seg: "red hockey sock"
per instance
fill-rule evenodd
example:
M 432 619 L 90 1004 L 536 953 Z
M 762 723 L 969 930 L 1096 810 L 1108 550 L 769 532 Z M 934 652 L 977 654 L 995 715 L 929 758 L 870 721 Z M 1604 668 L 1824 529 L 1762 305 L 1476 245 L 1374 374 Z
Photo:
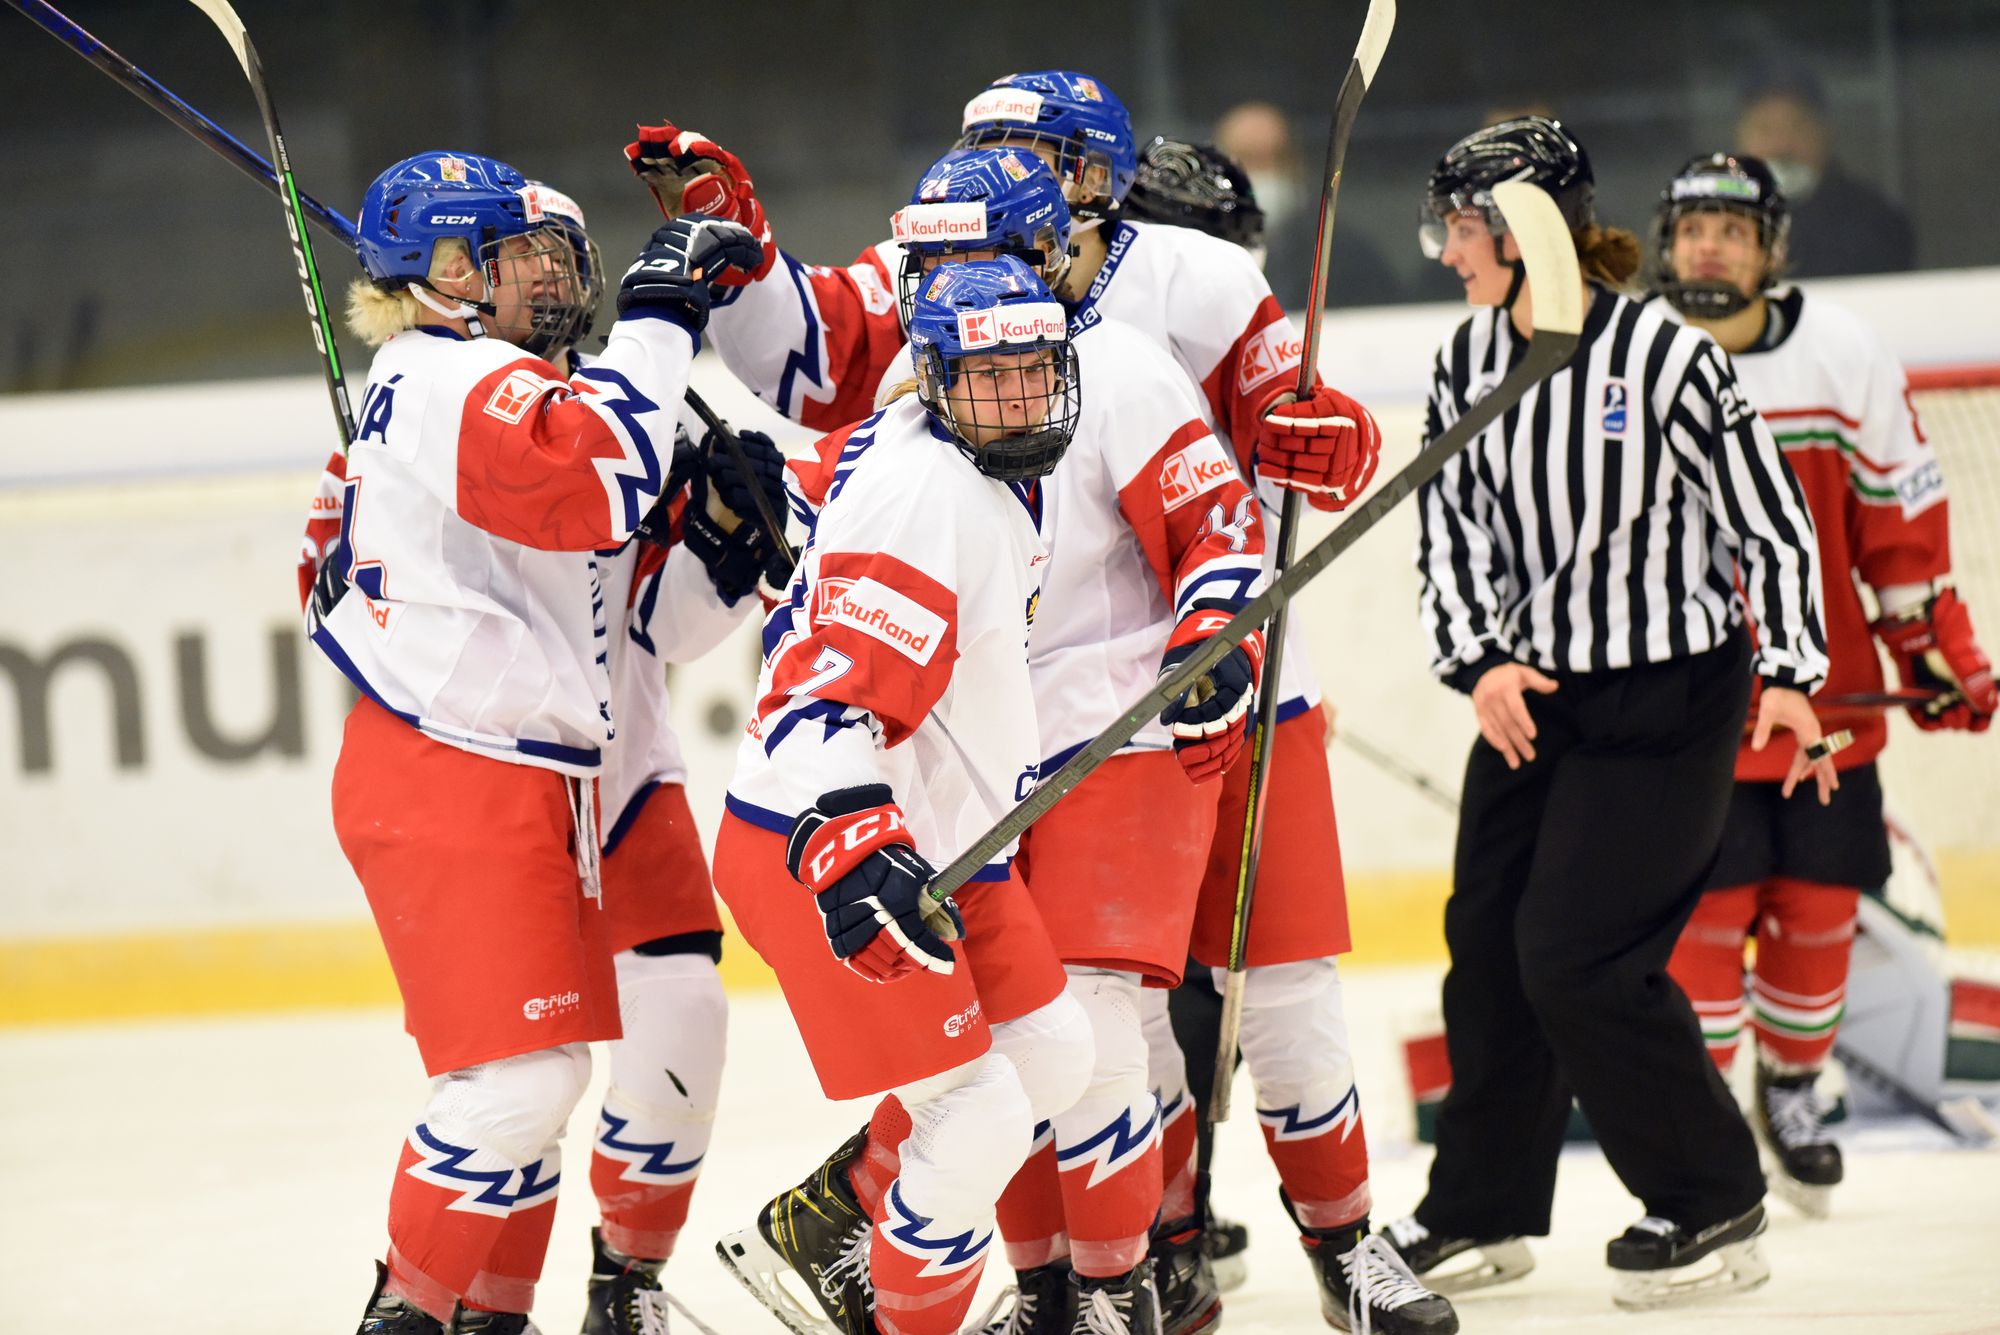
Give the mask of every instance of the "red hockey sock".
M 1751 982 L 1752 1020 L 1762 1059 L 1780 1071 L 1801 1073 L 1820 1069 L 1831 1049 L 1842 1012 L 1856 918 L 1857 889 L 1779 878 L 1767 883 L 1760 901 L 1757 956 Z
M 875 1318 L 882 1335 L 957 1335 L 975 1296 L 993 1236 L 991 1224 L 967 1229 L 962 1221 L 935 1220 L 915 1213 L 903 1200 L 898 1182 L 892 1182 L 882 1196 L 867 1260 L 875 1293 Z
M 1189 1218 L 1194 1213 L 1198 1142 L 1197 1135 L 1199 1113 L 1192 1105 L 1192 1097 L 1183 1090 L 1172 1105 L 1162 1109 L 1161 1160 L 1164 1182 L 1160 1212 L 1162 1221 L 1173 1222 Z
M 1352 1085 L 1330 1109 L 1298 1106 L 1274 1110 L 1258 1108 L 1258 1115 L 1269 1153 L 1301 1225 L 1318 1230 L 1353 1223 L 1367 1215 L 1371 1206 L 1366 1141 L 1356 1088 Z
M 481 1273 L 475 1279 L 465 1297 L 466 1307 L 491 1311 L 525 1313 L 532 1310 L 536 1286 L 542 1270 L 555 1217 L 556 1199 L 552 1192 L 535 1205 L 518 1209 L 507 1219 Z M 557 1153 L 552 1145 L 549 1155 Z
M 462 1298 L 493 1310 L 529 1311 L 547 1240 L 559 1168 L 552 1155 L 516 1169 L 495 1152 L 452 1145 L 419 1124 L 405 1143 L 389 1201 L 388 1290 L 444 1322 Z M 507 1274 L 489 1272 L 497 1249 L 513 1218 L 524 1215 L 540 1216 L 524 1223 L 507 1256 Z
M 1751 884 L 1710 891 L 1702 895 L 1690 920 L 1680 936 L 1669 963 L 1669 973 L 1689 999 L 1699 1021 L 1710 1056 L 1725 1074 L 1733 1062 L 1745 1018 L 1743 955 L 1747 930 L 1756 913 L 1760 886 Z
M 1087 1098 L 1055 1119 L 1057 1167 L 1073 1265 L 1080 1275 L 1108 1277 L 1122 1275 L 1146 1257 L 1149 1230 L 1159 1212 L 1162 1195 L 1161 1156 L 1157 1101 L 1149 1089 L 1140 1100 L 1105 1111 L 1103 1103 Z
M 1052 1133 L 1047 1123 L 1038 1127 L 1031 1154 L 1005 1188 L 998 1202 L 999 1231 L 1005 1240 L 1008 1262 L 1015 1270 L 1035 1269 L 1070 1253 Z
M 878 1222 L 882 1216 L 882 1197 L 899 1172 L 902 1147 L 912 1131 L 912 1119 L 901 1101 L 893 1094 L 884 1097 L 877 1105 L 871 1117 L 866 1145 L 862 1155 L 849 1167 L 849 1179 L 862 1209 Z

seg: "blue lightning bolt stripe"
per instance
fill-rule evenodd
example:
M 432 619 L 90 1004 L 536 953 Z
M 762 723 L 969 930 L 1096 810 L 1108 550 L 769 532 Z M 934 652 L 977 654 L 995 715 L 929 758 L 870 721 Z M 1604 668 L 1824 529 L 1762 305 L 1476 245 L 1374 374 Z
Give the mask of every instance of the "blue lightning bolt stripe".
M 1162 1127 L 1173 1121 L 1192 1105 L 1187 1091 L 1182 1091 L 1172 1100 L 1162 1104 L 1159 1115 Z M 1157 1100 L 1158 1094 L 1156 1090 L 1155 1095 Z
M 1302 1139 L 1326 1133 L 1339 1124 L 1351 1125 L 1358 1114 L 1358 1090 L 1350 1084 L 1349 1089 L 1331 1109 L 1316 1117 L 1303 1116 L 1301 1104 L 1275 1109 L 1258 1108 L 1257 1113 L 1260 1121 L 1271 1128 L 1278 1139 Z
M 706 1156 L 700 1154 L 680 1162 L 673 1162 L 670 1158 L 677 1142 L 646 1143 L 619 1139 L 631 1120 L 618 1117 L 608 1110 L 602 1110 L 600 1128 L 597 1140 L 599 1148 L 610 1157 L 627 1160 L 630 1165 L 621 1176 L 628 1180 L 639 1180 L 644 1177 L 679 1177 L 692 1175 Z
M 1121 1111 L 1114 1120 L 1082 1142 L 1069 1146 L 1057 1145 L 1058 1170 L 1069 1171 L 1090 1163 L 1094 1165 L 1090 1185 L 1096 1185 L 1149 1147 L 1155 1138 L 1159 1122 L 1158 1098 L 1148 1098 L 1149 1110 L 1140 1124 L 1134 1127 L 1134 1109 L 1129 1106 Z
M 475 1170 L 463 1165 L 477 1150 L 453 1145 L 435 1136 L 425 1124 L 418 1124 L 413 1131 L 423 1157 L 408 1170 L 410 1174 L 438 1186 L 461 1185 L 461 1198 L 448 1207 L 492 1214 L 506 1214 L 530 1205 L 557 1190 L 560 1180 L 559 1170 L 544 1180 L 539 1177 L 548 1161 L 538 1160 L 520 1169 Z M 510 1194 L 507 1188 L 519 1172 L 521 1186 Z
M 935 1220 L 914 1214 L 902 1199 L 899 1179 L 891 1185 L 887 1199 L 888 1211 L 882 1226 L 884 1232 L 900 1250 L 928 1261 L 922 1274 L 929 1276 L 963 1269 L 982 1259 L 992 1241 L 993 1229 L 970 1230 L 943 1238 L 925 1238 L 922 1231 L 931 1226 Z
M 795 378 L 801 375 L 815 386 L 825 387 L 819 366 L 819 321 L 803 269 L 792 257 L 780 250 L 779 255 L 798 294 L 805 327 L 800 346 L 789 351 L 778 383 L 774 405 L 781 413 L 796 420 L 797 414 L 793 399 Z

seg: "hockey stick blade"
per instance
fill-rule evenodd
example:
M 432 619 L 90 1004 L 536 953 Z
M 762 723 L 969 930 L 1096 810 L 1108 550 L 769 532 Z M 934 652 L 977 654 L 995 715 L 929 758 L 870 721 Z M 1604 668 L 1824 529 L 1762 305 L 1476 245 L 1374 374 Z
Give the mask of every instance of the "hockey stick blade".
M 1268 626 L 1265 661 L 1248 751 L 1245 814 L 1240 844 L 1222 1013 L 1208 1117 L 1213 1123 L 1228 1119 L 1236 1062 L 1249 921 L 1253 909 L 1270 780 L 1270 765 L 1280 704 L 1289 616 L 1289 605 L 1279 607 Z M 1336 206 L 1348 142 L 1361 103 L 1372 82 L 1394 26 L 1395 0 L 1371 0 L 1354 56 L 1338 90 L 1330 126 L 1299 364 L 1294 399 L 1308 399 L 1316 377 Z M 1280 508 L 1279 527 L 1273 552 L 1273 576 L 1291 567 L 1302 505 L 1297 491 L 1285 489 Z
M 1164 709 L 1341 555 L 1537 384 L 1569 362 L 1580 341 L 1583 312 L 1583 284 L 1569 230 L 1552 200 L 1535 185 L 1516 181 L 1494 186 L 1493 195 L 1520 247 L 1534 295 L 1534 331 L 1521 361 L 1501 382 L 1284 573 L 1061 768 L 935 876 L 927 892 L 939 901 L 952 894 Z

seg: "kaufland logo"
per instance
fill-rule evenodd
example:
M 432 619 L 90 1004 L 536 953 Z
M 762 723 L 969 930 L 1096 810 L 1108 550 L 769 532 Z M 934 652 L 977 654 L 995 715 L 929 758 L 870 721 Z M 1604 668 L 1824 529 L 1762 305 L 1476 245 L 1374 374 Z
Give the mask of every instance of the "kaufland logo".
M 988 236 L 985 205 L 975 202 L 913 204 L 897 211 L 891 218 L 893 239 L 902 243 L 983 240 Z
M 534 1021 L 550 1018 L 579 1006 L 581 1001 L 580 992 L 572 990 L 529 999 L 522 1005 L 522 1013 L 527 1020 Z
M 919 664 L 929 664 L 946 629 L 945 620 L 907 596 L 874 579 L 865 577 L 857 579 L 832 578 L 820 580 L 815 592 L 815 623 L 821 625 L 844 625 L 880 641 Z
M 1237 384 L 1240 394 L 1283 372 L 1297 367 L 1302 357 L 1303 343 L 1288 321 L 1278 321 L 1264 327 L 1245 347 L 1238 367 Z
M 580 227 L 585 225 L 582 210 L 570 197 L 545 185 L 530 183 L 518 192 L 523 204 L 526 222 L 540 222 L 551 216 L 569 219 Z
M 969 128 L 975 124 L 995 120 L 1007 120 L 1033 122 L 1039 118 L 1043 100 L 1041 95 L 1032 91 L 1010 88 L 999 88 L 988 90 L 968 102 L 964 110 L 962 128 Z
M 1234 468 L 1216 437 L 1210 433 L 1170 456 L 1162 467 L 1159 479 L 1164 511 L 1171 512 L 1234 475 Z
M 962 348 L 972 350 L 1000 345 L 1065 339 L 1067 332 L 1067 316 L 1056 303 L 1039 302 L 997 307 L 988 310 L 963 312 L 958 315 L 959 339 Z

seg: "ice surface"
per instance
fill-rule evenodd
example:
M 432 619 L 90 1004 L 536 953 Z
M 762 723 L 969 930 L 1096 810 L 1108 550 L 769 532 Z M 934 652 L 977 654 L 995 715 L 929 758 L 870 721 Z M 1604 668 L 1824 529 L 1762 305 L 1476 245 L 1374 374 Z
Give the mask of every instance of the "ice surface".
M 0 1335 L 36 1335 L 134 1328 L 161 1335 L 353 1330 L 367 1295 L 397 1149 L 426 1092 L 414 1051 L 392 1011 L 0 1032 Z M 1534 1243 L 1539 1268 L 1524 1281 L 1464 1299 L 1460 1311 L 1467 1332 L 1541 1331 L 2000 1332 L 2000 1153 L 1956 1151 L 1926 1126 L 1895 1124 L 1846 1132 L 1850 1171 L 1829 1222 L 1809 1223 L 1776 1204 L 1766 1244 L 1775 1276 L 1762 1292 L 1669 1313 L 1626 1315 L 1612 1309 L 1602 1245 L 1641 1212 L 1593 1150 L 1574 1151 L 1564 1160 L 1553 1237 Z M 714 1142 L 668 1286 L 722 1335 L 780 1330 L 713 1261 L 712 1239 L 752 1220 L 757 1204 L 800 1177 L 866 1116 L 867 1104 L 832 1105 L 820 1097 L 781 1002 L 774 993 L 733 999 L 731 1055 Z M 1355 971 L 1347 990 L 1374 1156 L 1377 1218 L 1407 1212 L 1420 1196 L 1429 1151 L 1409 1144 L 1407 1101 L 1396 1043 L 1397 1029 L 1435 1002 L 1436 971 Z M 1258 1131 L 1242 1110 L 1219 1136 L 1217 1207 L 1251 1225 L 1250 1282 L 1225 1303 L 1230 1335 L 1322 1330 L 1307 1268 L 1286 1228 Z M 587 1186 L 587 1153 L 598 1096 L 595 1087 L 572 1121 L 566 1185 L 535 1317 L 547 1335 L 577 1330 L 594 1208 Z

